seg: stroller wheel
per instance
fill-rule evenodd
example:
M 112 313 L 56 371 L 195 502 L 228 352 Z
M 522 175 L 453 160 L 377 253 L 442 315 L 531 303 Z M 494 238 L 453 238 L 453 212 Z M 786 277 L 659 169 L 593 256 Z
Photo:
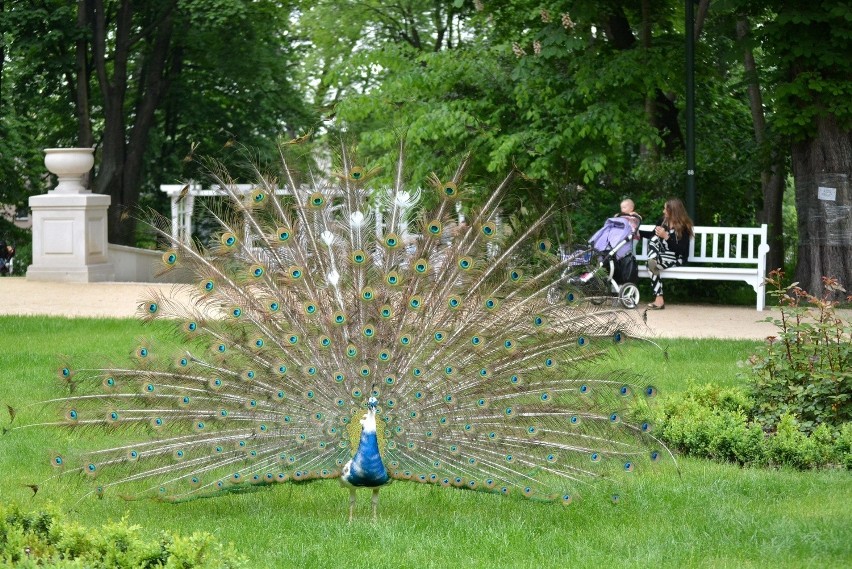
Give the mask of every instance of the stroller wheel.
M 624 283 L 619 289 L 619 300 L 625 308 L 632 309 L 638 306 L 640 297 L 638 287 L 632 283 Z

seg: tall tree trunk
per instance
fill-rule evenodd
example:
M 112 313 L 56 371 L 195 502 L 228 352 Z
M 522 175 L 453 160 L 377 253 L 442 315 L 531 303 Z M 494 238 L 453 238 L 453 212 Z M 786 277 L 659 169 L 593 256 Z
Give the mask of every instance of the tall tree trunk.
M 92 147 L 94 142 L 90 114 L 89 88 L 90 70 L 88 63 L 88 51 L 89 45 L 84 33 L 89 27 L 92 16 L 92 0 L 77 0 L 77 26 L 80 36 L 77 41 L 75 50 L 76 64 L 76 78 L 75 105 L 78 127 L 78 147 Z
M 93 2 L 93 16 L 90 20 L 93 40 L 93 60 L 104 102 L 103 114 L 104 124 L 101 159 L 94 186 L 97 192 L 110 195 L 112 199 L 108 217 L 108 238 L 111 243 L 135 245 L 135 217 L 126 211 L 136 206 L 138 201 L 145 151 L 150 131 L 154 124 L 154 114 L 169 84 L 165 73 L 173 32 L 174 11 L 177 0 L 171 2 L 145 26 L 134 20 L 134 1 L 122 0 L 116 13 L 115 30 L 109 30 L 103 0 L 88 0 Z M 138 27 L 147 28 L 146 39 L 152 43 L 141 57 L 144 64 L 141 70 L 128 70 L 135 41 L 133 35 Z M 129 131 L 127 122 L 128 84 L 132 79 L 139 82 L 134 92 L 132 122 Z M 113 44 L 112 57 L 107 57 L 106 37 L 109 32 Z
M 765 120 L 762 97 L 755 61 L 751 47 L 747 45 L 744 49 L 744 64 L 748 86 L 748 92 L 756 143 L 761 149 L 760 156 L 767 156 L 761 175 L 763 206 L 759 221 L 768 225 L 768 238 L 770 250 L 767 256 L 767 269 L 783 268 L 784 263 L 784 246 L 782 212 L 783 193 L 785 188 L 785 178 L 784 157 L 778 149 L 773 146 L 768 152 L 761 152 L 767 146 Z M 738 40 L 743 41 L 748 39 L 750 32 L 747 19 L 741 17 L 737 22 L 736 27 Z
M 797 266 L 795 278 L 803 288 L 819 296 L 823 291 L 821 276 L 836 277 L 847 287 L 852 287 L 852 183 L 852 132 L 842 129 L 831 114 L 817 119 L 815 135 L 792 144 L 792 168 L 795 179 L 799 237 Z

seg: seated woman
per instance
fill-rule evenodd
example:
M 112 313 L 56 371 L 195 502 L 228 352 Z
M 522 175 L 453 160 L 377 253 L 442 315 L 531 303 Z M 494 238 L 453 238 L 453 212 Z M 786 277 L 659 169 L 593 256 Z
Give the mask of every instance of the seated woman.
M 674 198 L 666 202 L 663 209 L 663 214 L 652 231 L 639 231 L 642 237 L 649 238 L 648 265 L 655 301 L 647 306 L 651 310 L 662 310 L 665 306 L 662 283 L 660 275 L 661 271 L 669 267 L 682 265 L 688 261 L 690 250 L 690 240 L 693 235 L 693 222 L 689 217 L 680 199 Z

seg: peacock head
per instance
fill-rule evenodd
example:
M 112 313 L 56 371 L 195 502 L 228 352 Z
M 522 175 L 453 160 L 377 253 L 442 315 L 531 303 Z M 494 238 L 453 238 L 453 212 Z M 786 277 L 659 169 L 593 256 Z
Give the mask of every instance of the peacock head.
M 376 431 L 376 415 L 378 404 L 378 400 L 374 397 L 371 396 L 367 402 L 367 413 L 360 419 L 360 423 L 362 426 L 362 431 L 367 433 Z

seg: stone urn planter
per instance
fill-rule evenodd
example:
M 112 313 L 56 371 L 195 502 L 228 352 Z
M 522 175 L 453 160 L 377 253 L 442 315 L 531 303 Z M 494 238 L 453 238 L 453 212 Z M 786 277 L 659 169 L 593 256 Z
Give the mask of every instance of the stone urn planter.
M 82 183 L 82 177 L 90 171 L 94 164 L 94 148 L 51 148 L 45 150 L 45 166 L 49 171 L 57 176 L 59 184 L 51 192 L 69 194 L 90 193 Z
M 29 203 L 33 220 L 33 263 L 27 269 L 27 280 L 73 282 L 109 281 L 114 279 L 114 268 L 108 258 L 107 227 L 107 211 L 111 200 L 109 195 L 94 194 L 83 185 L 82 179 L 94 166 L 93 148 L 45 148 L 45 168 L 58 177 L 58 185 L 52 190 L 43 195 L 30 196 Z

